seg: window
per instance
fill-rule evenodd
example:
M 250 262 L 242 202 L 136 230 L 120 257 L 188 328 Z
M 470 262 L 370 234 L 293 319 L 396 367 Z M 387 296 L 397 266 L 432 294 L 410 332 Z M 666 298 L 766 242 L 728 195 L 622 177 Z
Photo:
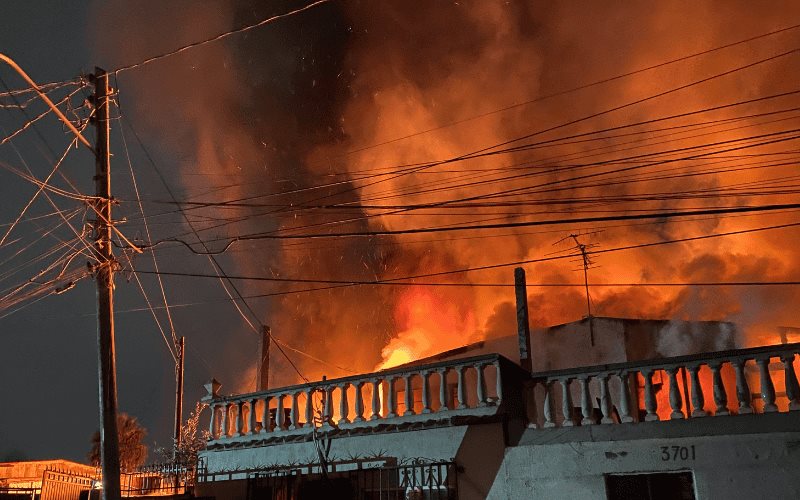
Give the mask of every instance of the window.
M 606 475 L 606 490 L 608 500 L 695 500 L 693 473 L 689 470 L 679 472 L 651 473 L 627 474 L 618 474 Z

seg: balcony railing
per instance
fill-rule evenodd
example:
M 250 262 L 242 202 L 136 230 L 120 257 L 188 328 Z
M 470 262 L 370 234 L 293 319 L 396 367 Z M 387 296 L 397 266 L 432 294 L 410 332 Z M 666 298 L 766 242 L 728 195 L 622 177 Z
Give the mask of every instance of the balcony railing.
M 315 430 L 326 431 L 434 420 L 447 420 L 457 416 L 489 416 L 504 410 L 508 394 L 514 402 L 511 406 L 522 415 L 520 402 L 522 377 L 520 368 L 500 355 L 491 354 L 424 365 L 391 369 L 363 375 L 334 379 L 246 394 L 227 396 L 211 394 L 205 398 L 211 409 L 209 446 L 234 441 L 244 441 L 296 434 L 311 433 Z
M 688 418 L 800 410 L 800 390 L 794 366 L 800 349 L 799 343 L 708 353 L 689 356 L 535 373 L 527 392 L 527 416 L 529 427 L 544 428 L 599 424 L 622 424 L 643 421 L 678 420 Z

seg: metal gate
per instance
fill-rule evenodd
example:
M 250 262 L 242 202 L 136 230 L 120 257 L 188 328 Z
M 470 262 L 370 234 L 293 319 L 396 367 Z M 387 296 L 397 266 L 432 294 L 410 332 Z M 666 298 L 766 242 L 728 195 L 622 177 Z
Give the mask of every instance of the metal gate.
M 321 498 L 332 500 L 454 500 L 458 499 L 457 486 L 457 468 L 454 462 L 418 462 L 409 464 L 331 471 L 326 474 L 315 472 L 304 473 L 300 468 L 250 473 L 247 483 L 247 499 L 252 500 L 309 500 Z
M 54 470 L 44 470 L 43 477 L 40 500 L 80 500 L 82 493 L 85 497 L 91 491 L 95 478 L 74 473 Z

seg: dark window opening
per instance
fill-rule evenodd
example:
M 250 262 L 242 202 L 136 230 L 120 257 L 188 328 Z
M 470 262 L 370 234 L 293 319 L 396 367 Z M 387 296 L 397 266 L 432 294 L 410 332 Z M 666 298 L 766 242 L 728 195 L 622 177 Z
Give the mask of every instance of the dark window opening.
M 614 474 L 605 476 L 607 496 L 608 500 L 697 500 L 694 491 L 693 475 L 691 471 L 632 474 Z

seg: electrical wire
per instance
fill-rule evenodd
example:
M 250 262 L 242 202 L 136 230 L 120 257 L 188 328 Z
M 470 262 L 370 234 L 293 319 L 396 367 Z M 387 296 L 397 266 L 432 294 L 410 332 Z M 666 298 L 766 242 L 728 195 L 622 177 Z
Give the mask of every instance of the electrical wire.
M 185 45 L 171 51 L 147 58 L 139 62 L 119 67 L 111 72 L 116 76 L 120 73 L 143 66 L 150 63 L 175 55 L 188 50 L 221 40 L 230 36 L 248 31 L 289 17 L 306 11 L 323 4 L 330 2 L 330 0 L 318 0 L 305 6 L 285 13 L 272 16 L 261 21 L 219 34 L 211 38 Z

